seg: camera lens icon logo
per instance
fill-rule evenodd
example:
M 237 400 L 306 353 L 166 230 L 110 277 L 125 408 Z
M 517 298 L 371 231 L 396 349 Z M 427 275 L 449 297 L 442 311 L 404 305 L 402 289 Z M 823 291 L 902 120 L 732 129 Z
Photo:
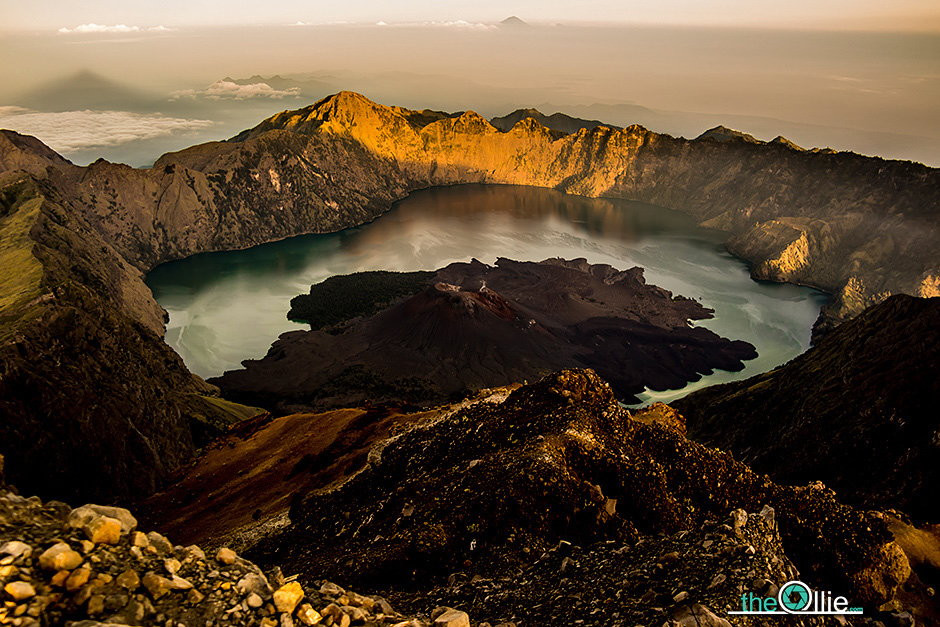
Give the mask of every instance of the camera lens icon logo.
M 778 595 L 778 601 L 781 607 L 784 611 L 790 613 L 801 612 L 808 609 L 811 602 L 811 592 L 808 586 L 802 582 L 798 581 L 790 581 L 781 586 Z

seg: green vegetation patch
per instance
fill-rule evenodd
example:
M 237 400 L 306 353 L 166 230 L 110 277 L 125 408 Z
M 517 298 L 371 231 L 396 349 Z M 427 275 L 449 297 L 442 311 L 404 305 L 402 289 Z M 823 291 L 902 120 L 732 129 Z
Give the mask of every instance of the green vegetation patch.
M 192 394 L 187 399 L 187 412 L 192 421 L 192 427 L 195 443 L 197 447 L 205 446 L 208 442 L 228 431 L 234 425 L 266 413 L 266 410 L 233 402 L 221 398 Z
M 409 272 L 371 271 L 331 277 L 320 283 L 312 286 L 309 294 L 296 296 L 292 299 L 288 319 L 309 323 L 314 330 L 329 327 L 359 317 L 369 316 L 400 300 L 421 292 L 432 284 L 436 273 L 427 271 Z
M 43 201 L 27 181 L 20 181 L 3 187 L 0 191 L 0 340 L 4 340 L 23 317 L 29 313 L 29 307 L 42 293 L 43 267 L 33 253 L 35 243 L 29 234 L 38 217 Z

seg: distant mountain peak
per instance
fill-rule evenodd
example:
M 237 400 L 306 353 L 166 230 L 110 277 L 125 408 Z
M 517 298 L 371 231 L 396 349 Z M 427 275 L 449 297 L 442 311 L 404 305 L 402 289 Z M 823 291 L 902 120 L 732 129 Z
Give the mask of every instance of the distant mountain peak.
M 768 143 L 773 144 L 782 145 L 792 149 L 801 151 L 805 150 L 805 149 L 786 138 L 779 135 Z
M 329 122 L 335 126 L 348 128 L 358 123 L 370 128 L 391 128 L 398 123 L 407 124 L 405 117 L 399 109 L 375 103 L 361 94 L 351 91 L 341 91 L 325 97 L 313 104 L 301 108 L 282 111 L 266 119 L 255 127 L 241 132 L 229 141 L 242 141 L 273 129 L 288 130 L 302 133 L 315 131 L 323 124 Z
M 600 126 L 608 126 L 612 128 L 619 128 L 597 120 L 587 120 L 556 112 L 550 115 L 543 114 L 540 110 L 533 108 L 524 108 L 513 111 L 505 116 L 491 118 L 490 123 L 499 130 L 507 131 L 523 120 L 530 119 L 551 130 L 567 134 L 574 133 L 581 129 L 591 130 Z
M 59 79 L 49 82 L 48 85 L 55 85 L 61 88 L 70 88 L 77 86 L 88 89 L 113 89 L 117 88 L 124 89 L 128 89 L 116 81 L 94 71 L 89 69 L 81 69 Z
M 342 90 L 330 96 L 328 96 L 321 102 L 326 103 L 334 103 L 345 106 L 354 105 L 360 105 L 381 106 L 369 99 L 365 96 L 357 92 L 349 90 Z
M 36 88 L 14 99 L 14 104 L 42 111 L 97 110 L 153 110 L 160 100 L 156 96 L 136 87 L 119 82 L 88 69 L 83 69 L 68 75 L 48 81 Z
M 361 94 L 352 91 L 344 90 L 325 97 L 313 104 L 296 110 L 290 110 L 279 113 L 269 119 L 275 119 L 302 112 L 310 115 L 317 114 L 323 115 L 327 112 L 347 111 L 352 113 L 363 109 L 380 108 L 387 109 L 388 107 L 377 104 Z
M 708 140 L 721 142 L 738 141 L 755 144 L 765 143 L 749 134 L 726 127 L 722 125 L 720 125 L 706 131 L 696 138 L 696 141 L 703 140 Z
M 506 18 L 499 23 L 503 26 L 520 27 L 526 27 L 530 25 L 523 20 L 518 17 L 513 15 Z

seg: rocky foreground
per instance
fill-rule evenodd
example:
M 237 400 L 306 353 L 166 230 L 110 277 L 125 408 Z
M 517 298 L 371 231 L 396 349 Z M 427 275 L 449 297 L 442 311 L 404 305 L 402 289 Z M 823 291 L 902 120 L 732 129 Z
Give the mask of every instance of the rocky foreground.
M 400 598 L 413 604 L 446 603 L 472 608 L 476 617 L 508 617 L 525 625 L 649 625 L 726 627 L 741 620 L 726 614 L 727 610 L 738 609 L 741 594 L 775 595 L 783 582 L 797 578 L 799 572 L 786 555 L 772 508 L 766 507 L 758 513 L 747 514 L 744 510 L 735 510 L 724 521 L 711 521 L 698 528 L 673 534 L 658 534 L 642 538 L 634 544 L 606 541 L 583 547 L 563 541 L 540 555 L 533 563 L 508 577 L 484 577 L 461 574 L 423 596 L 401 593 Z M 909 611 L 887 611 L 877 615 L 888 625 L 914 621 Z M 748 618 L 750 625 L 779 625 L 780 617 Z M 799 617 L 791 624 L 823 625 L 828 622 L 823 618 Z
M 438 415 L 376 445 L 356 475 L 337 485 L 305 488 L 291 509 L 289 525 L 244 553 L 251 562 L 225 547 L 206 552 L 197 546 L 177 546 L 158 532 L 143 533 L 127 509 L 90 505 L 72 509 L 61 503 L 21 497 L 0 487 L 0 624 L 96 626 L 119 625 L 198 625 L 463 627 L 561 625 L 591 626 L 777 624 L 778 618 L 743 620 L 726 612 L 740 608 L 741 594 L 772 595 L 783 582 L 794 578 L 847 597 L 866 614 L 849 618 L 851 624 L 898 627 L 937 620 L 935 592 L 923 579 L 916 545 L 896 537 L 886 516 L 845 506 L 822 484 L 794 487 L 776 484 L 723 453 L 686 440 L 682 416 L 664 404 L 629 413 L 617 403 L 609 387 L 591 371 L 562 371 L 539 382 Z M 797 615 L 790 625 L 836 624 L 834 619 Z M 226 516 L 224 500 L 216 506 L 216 516 Z M 356 594 L 333 583 L 364 591 Z
M 292 302 L 292 317 L 326 321 L 310 330 L 284 333 L 263 359 L 244 361 L 245 368 L 211 380 L 222 389 L 227 398 L 288 413 L 338 407 L 386 404 L 413 406 L 437 405 L 485 389 L 533 379 L 567 367 L 591 367 L 609 382 L 620 401 L 634 403 L 647 387 L 656 390 L 675 389 L 717 369 L 737 371 L 758 354 L 750 343 L 723 338 L 703 327 L 693 327 L 689 321 L 711 318 L 713 312 L 695 301 L 646 283 L 641 267 L 620 271 L 606 264 L 589 264 L 585 259 L 524 262 L 501 258 L 492 266 L 476 261 L 451 264 L 432 273 L 362 273 L 332 278 Z
M 436 609 L 427 620 L 408 618 L 395 611 L 383 597 L 358 594 L 326 581 L 311 581 L 303 586 L 295 577 L 287 578 L 276 568 L 265 573 L 227 547 L 208 554 L 197 546 L 176 546 L 160 533 L 138 531 L 136 518 L 126 509 L 88 504 L 73 510 L 61 502 L 44 503 L 36 497 L 25 498 L 0 488 L 0 625 L 35 627 L 42 625 L 69 625 L 73 627 L 128 625 L 179 627 L 228 626 L 281 627 L 321 625 L 325 627 L 357 625 L 408 627 L 470 627 L 466 613 L 444 607 Z
M 609 386 L 590 371 L 565 371 L 516 390 L 500 403 L 478 403 L 411 430 L 374 449 L 368 466 L 341 486 L 300 496 L 290 511 L 290 524 L 247 553 L 261 563 L 278 564 L 307 576 L 323 576 L 381 592 L 413 609 L 426 611 L 439 602 L 458 601 L 475 619 L 537 625 L 550 615 L 594 625 L 662 623 L 682 614 L 709 612 L 722 615 L 738 602 L 741 593 L 778 585 L 797 572 L 802 580 L 846 596 L 872 613 L 932 606 L 926 585 L 913 573 L 906 553 L 894 540 L 884 516 L 846 506 L 824 485 L 783 486 L 753 472 L 727 454 L 686 440 L 682 418 L 663 404 L 632 414 L 618 404 Z

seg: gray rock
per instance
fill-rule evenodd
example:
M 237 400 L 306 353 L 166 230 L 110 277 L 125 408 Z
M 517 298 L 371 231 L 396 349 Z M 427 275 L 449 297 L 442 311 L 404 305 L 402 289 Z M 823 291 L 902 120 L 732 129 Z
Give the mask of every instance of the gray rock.
M 164 577 L 151 572 L 144 575 L 142 582 L 155 600 L 159 599 L 171 590 L 172 585 L 170 580 Z
M 149 544 L 158 550 L 161 554 L 172 554 L 174 549 L 173 545 L 166 537 L 159 533 L 154 531 L 150 531 L 146 535 Z
M 345 594 L 345 589 L 333 583 L 327 581 L 322 584 L 319 591 L 321 595 L 334 598 Z
M 77 508 L 73 509 L 69 515 L 68 520 L 69 526 L 76 528 L 85 528 L 94 519 L 101 516 L 105 516 L 119 520 L 121 523 L 121 530 L 124 534 L 133 532 L 137 529 L 138 522 L 128 509 L 112 506 L 106 506 L 94 504 L 87 504 Z
M 42 553 L 39 557 L 40 566 L 46 569 L 58 571 L 63 570 L 72 570 L 80 565 L 82 561 L 81 555 L 72 549 L 69 544 L 63 542 L 59 542 Z
M 24 581 L 15 581 L 7 584 L 3 589 L 4 592 L 17 602 L 29 599 L 36 595 L 36 591 L 32 584 Z
M 191 545 L 184 548 L 180 553 L 181 559 L 190 561 L 205 560 L 206 556 L 205 552 L 199 547 L 195 545 Z
M 177 575 L 173 575 L 170 581 L 171 589 L 176 590 L 188 590 L 194 587 L 192 583 L 188 580 Z
M 29 557 L 32 553 L 32 547 L 24 542 L 14 540 L 5 543 L 0 548 L 0 556 L 10 556 L 16 559 L 23 557 Z
M 262 575 L 258 573 L 248 573 L 239 580 L 236 585 L 236 589 L 241 595 L 256 594 L 261 598 L 266 600 L 271 598 L 273 591 L 266 578 Z
M 434 618 L 433 626 L 437 627 L 470 627 L 470 620 L 467 613 L 455 609 L 447 608 L 438 608 L 446 610 L 438 615 Z
M 677 625 L 683 627 L 731 627 L 731 623 L 727 620 L 719 617 L 707 607 L 701 604 L 694 604 L 691 606 L 685 606 L 676 611 L 673 615 L 671 620 Z

